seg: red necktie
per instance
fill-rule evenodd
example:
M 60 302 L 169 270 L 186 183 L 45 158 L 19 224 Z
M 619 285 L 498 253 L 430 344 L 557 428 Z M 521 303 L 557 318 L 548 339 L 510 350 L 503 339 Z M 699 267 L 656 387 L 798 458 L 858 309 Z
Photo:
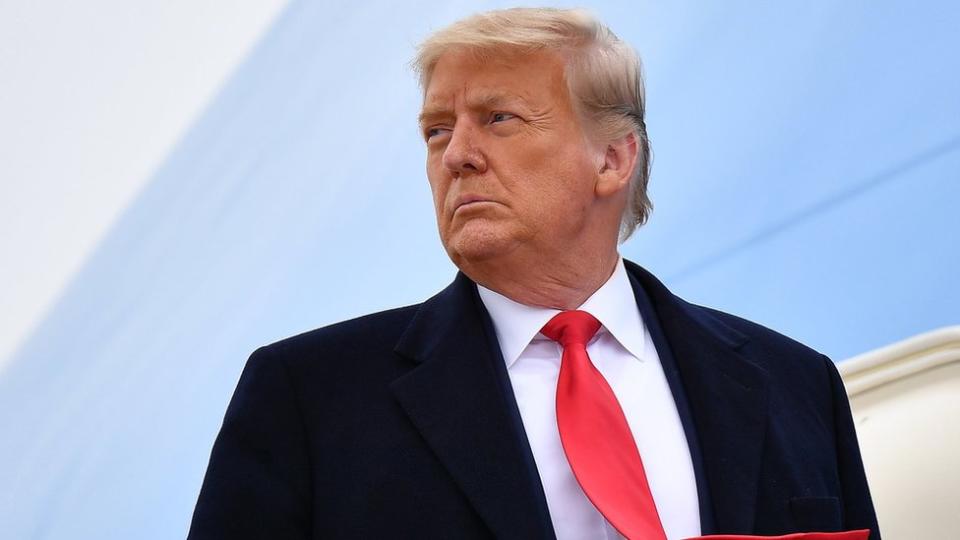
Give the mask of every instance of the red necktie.
M 587 355 L 586 345 L 600 328 L 600 322 L 588 313 L 581 311 L 564 311 L 554 317 L 541 329 L 544 335 L 562 345 L 563 351 L 556 398 L 557 420 L 563 448 L 576 479 L 591 502 L 622 535 L 631 540 L 665 540 L 665 536 L 646 477 L 640 455 L 625 417 L 613 391 Z

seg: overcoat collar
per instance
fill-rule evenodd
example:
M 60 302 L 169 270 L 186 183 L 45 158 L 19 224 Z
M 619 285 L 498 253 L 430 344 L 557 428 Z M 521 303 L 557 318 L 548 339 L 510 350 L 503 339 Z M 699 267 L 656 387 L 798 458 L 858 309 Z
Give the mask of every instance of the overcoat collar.
M 475 285 L 460 272 L 452 284 L 422 305 L 394 350 L 418 365 L 390 385 L 401 406 L 492 532 L 497 538 L 555 538 L 542 488 L 490 320 L 477 295 Z M 657 279 L 636 264 L 625 261 L 628 273 L 642 285 L 648 296 L 675 358 L 702 449 L 707 488 L 712 496 L 714 522 L 718 531 L 749 533 L 753 526 L 762 445 L 765 432 L 767 404 L 766 374 L 743 355 L 748 338 L 699 307 L 690 305 L 670 293 Z

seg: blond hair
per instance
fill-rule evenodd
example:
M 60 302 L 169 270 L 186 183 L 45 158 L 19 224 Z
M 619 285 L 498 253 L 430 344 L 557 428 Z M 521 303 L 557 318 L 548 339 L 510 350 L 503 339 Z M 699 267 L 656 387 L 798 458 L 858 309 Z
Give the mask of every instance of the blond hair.
M 421 88 L 426 91 L 437 62 L 444 53 L 452 49 L 468 50 L 484 55 L 504 50 L 532 53 L 544 49 L 560 51 L 567 59 L 566 76 L 568 88 L 579 113 L 587 122 L 592 134 L 600 141 L 614 141 L 634 132 L 638 145 L 638 161 L 631 177 L 629 198 L 621 219 L 620 240 L 625 241 L 638 226 L 646 221 L 652 208 L 647 192 L 650 169 L 650 146 L 644 119 L 644 90 L 640 60 L 636 52 L 588 12 L 577 9 L 529 8 L 515 8 L 480 13 L 458 21 L 434 33 L 421 43 L 412 64 L 419 76 Z

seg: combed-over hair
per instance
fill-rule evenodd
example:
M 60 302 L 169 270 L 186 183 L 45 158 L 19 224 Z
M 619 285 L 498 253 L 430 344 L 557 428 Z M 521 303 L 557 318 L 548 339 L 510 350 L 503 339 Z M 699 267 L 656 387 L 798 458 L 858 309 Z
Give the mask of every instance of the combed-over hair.
M 644 119 L 645 101 L 640 59 L 634 49 L 588 12 L 576 9 L 534 8 L 514 8 L 477 14 L 456 22 L 434 33 L 421 43 L 412 64 L 419 77 L 421 88 L 426 92 L 436 63 L 445 52 L 455 49 L 473 51 L 484 56 L 505 50 L 531 53 L 545 49 L 558 51 L 567 59 L 565 75 L 569 90 L 579 114 L 584 118 L 591 134 L 599 141 L 614 141 L 634 132 L 638 143 L 638 160 L 631 179 L 629 197 L 621 220 L 620 241 L 625 241 L 637 227 L 646 221 L 652 208 L 647 192 L 650 169 L 650 146 Z

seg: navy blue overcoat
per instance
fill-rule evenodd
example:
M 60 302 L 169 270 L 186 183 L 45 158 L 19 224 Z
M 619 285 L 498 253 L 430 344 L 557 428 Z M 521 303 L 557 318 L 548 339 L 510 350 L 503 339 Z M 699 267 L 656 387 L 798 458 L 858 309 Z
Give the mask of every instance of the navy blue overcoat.
M 543 492 L 492 326 L 473 283 L 460 273 L 451 285 L 422 304 L 386 311 L 308 332 L 258 349 L 247 362 L 217 438 L 191 524 L 189 539 L 462 538 L 555 539 Z M 777 534 L 869 528 L 879 535 L 845 391 L 833 362 L 813 350 L 757 324 L 680 300 L 640 266 L 626 262 L 638 305 L 654 339 L 679 409 L 694 460 L 704 533 Z

